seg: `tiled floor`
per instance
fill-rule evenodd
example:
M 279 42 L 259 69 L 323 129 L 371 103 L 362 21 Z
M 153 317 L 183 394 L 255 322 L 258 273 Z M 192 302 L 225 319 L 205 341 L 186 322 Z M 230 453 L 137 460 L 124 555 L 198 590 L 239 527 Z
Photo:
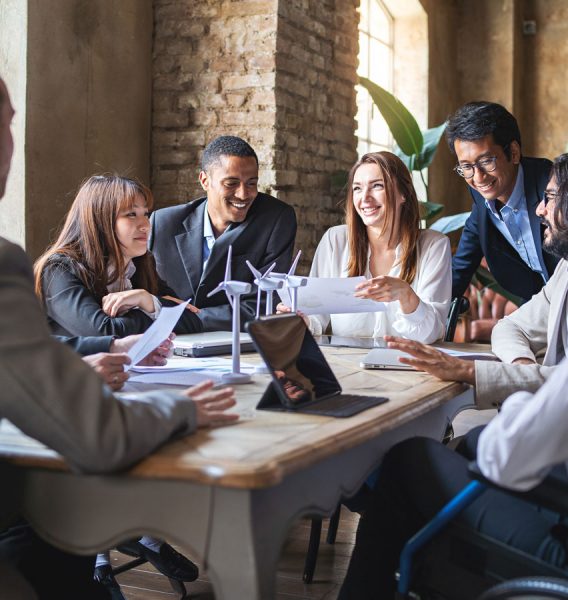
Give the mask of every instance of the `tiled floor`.
M 302 580 L 303 566 L 310 528 L 310 521 L 302 520 L 293 527 L 283 550 L 277 573 L 277 600 L 335 600 L 341 583 L 345 575 L 350 555 L 353 547 L 358 516 L 343 508 L 336 544 L 332 546 L 322 543 L 320 549 L 313 584 L 305 585 Z M 177 597 L 172 591 L 167 580 L 147 564 L 117 577 L 128 600 L 150 600 L 173 599 Z M 462 435 L 473 427 L 487 422 L 496 411 L 479 411 L 472 410 L 462 412 L 454 422 L 455 435 Z M 214 600 L 212 588 L 205 575 L 204 576 L 197 581 L 187 586 L 191 598 L 198 600 Z M 111 557 L 117 565 L 127 558 L 114 551 Z M 322 539 L 324 539 L 328 521 L 325 521 Z

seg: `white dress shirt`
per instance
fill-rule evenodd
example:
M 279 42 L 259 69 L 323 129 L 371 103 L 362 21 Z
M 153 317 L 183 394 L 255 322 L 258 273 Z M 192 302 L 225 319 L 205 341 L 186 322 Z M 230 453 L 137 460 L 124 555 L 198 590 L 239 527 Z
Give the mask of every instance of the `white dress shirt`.
M 204 273 L 213 247 L 216 239 L 213 230 L 209 215 L 208 214 L 208 203 L 206 202 L 205 204 L 203 226 L 203 237 L 202 254 L 203 258 L 202 267 L 202 273 Z
M 415 278 L 411 286 L 420 299 L 419 305 L 413 313 L 406 314 L 402 312 L 398 301 L 387 303 L 386 311 L 380 312 L 351 314 L 315 315 L 309 317 L 311 331 L 316 335 L 323 334 L 331 321 L 332 334 L 348 336 L 381 337 L 385 335 L 396 335 L 427 343 L 431 343 L 443 337 L 451 299 L 452 280 L 450 243 L 446 236 L 431 230 L 421 230 L 417 245 L 417 268 Z M 347 268 L 349 257 L 348 237 L 346 224 L 329 229 L 324 235 L 315 253 L 310 273 L 310 277 L 347 277 Z M 400 277 L 400 258 L 401 248 L 399 244 L 396 249 L 396 256 L 394 264 L 388 275 L 394 277 Z M 364 274 L 367 279 L 372 277 L 368 265 Z
M 552 466 L 562 463 L 568 463 L 568 382 L 568 360 L 565 358 L 556 369 L 554 373 L 536 393 L 518 392 L 509 397 L 503 405 L 500 413 L 489 423 L 480 436 L 478 448 L 477 459 L 480 469 L 485 476 L 505 487 L 522 491 L 530 489 L 542 481 Z
M 491 216 L 493 223 L 529 268 L 540 274 L 546 283 L 549 277 L 542 255 L 538 253 L 533 236 L 524 188 L 524 174 L 522 165 L 519 165 L 515 186 L 509 199 L 499 213 L 496 209 L 494 200 L 485 200 L 485 204 Z

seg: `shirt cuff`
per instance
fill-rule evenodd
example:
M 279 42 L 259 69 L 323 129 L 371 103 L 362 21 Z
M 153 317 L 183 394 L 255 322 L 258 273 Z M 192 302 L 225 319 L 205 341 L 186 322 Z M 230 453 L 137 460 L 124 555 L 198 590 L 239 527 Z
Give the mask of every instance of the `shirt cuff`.
M 424 320 L 427 312 L 425 303 L 420 299 L 417 307 L 414 312 L 410 313 L 403 313 L 399 306 L 396 312 L 396 320 L 400 320 L 400 319 L 408 321 L 408 322 L 417 324 Z
M 160 302 L 156 296 L 152 295 L 152 298 L 154 306 L 154 311 L 152 312 L 148 312 L 142 309 L 141 309 L 144 314 L 145 314 L 153 320 L 156 320 L 161 312 L 162 306 Z

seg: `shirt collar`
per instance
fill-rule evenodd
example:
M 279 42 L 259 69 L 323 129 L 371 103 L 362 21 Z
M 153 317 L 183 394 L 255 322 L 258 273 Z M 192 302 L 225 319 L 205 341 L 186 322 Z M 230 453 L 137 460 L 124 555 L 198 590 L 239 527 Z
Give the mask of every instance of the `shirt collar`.
M 514 188 L 512 193 L 505 206 L 511 209 L 516 209 L 525 205 L 526 205 L 526 202 L 524 190 L 524 177 L 523 168 L 520 163 Z M 498 217 L 498 214 L 495 208 L 495 204 L 493 200 L 491 201 L 485 199 L 485 205 L 494 215 Z
M 131 279 L 134 275 L 136 271 L 136 267 L 131 259 L 126 265 L 125 268 L 124 276 L 118 279 L 109 285 L 107 287 L 107 292 L 109 293 L 132 289 Z M 112 268 L 110 265 L 107 268 L 107 274 L 110 275 Z
M 208 214 L 208 204 L 206 201 L 204 210 L 203 233 L 203 238 L 209 241 L 215 241 L 215 236 L 212 227 L 209 215 Z

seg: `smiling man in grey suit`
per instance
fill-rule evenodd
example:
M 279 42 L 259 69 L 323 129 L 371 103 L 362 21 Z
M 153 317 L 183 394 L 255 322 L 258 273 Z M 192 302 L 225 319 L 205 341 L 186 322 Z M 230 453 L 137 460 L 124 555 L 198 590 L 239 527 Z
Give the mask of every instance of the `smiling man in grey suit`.
M 476 385 L 476 402 L 479 408 L 498 406 L 512 393 L 519 390 L 534 392 L 541 386 L 561 360 L 568 355 L 568 322 L 566 313 L 568 298 L 568 154 L 564 154 L 555 159 L 544 196 L 537 208 L 537 213 L 545 227 L 543 248 L 561 259 L 552 276 L 539 293 L 513 313 L 500 321 L 495 327 L 492 334 L 492 351 L 504 362 L 468 361 L 457 359 L 425 345 L 398 338 L 390 338 L 389 346 L 408 352 L 415 358 L 402 360 L 447 381 L 461 381 Z M 541 352 L 545 352 L 542 364 L 538 364 L 536 358 Z
M 31 262 L 20 247 L 0 237 L 0 382 L 0 420 L 7 419 L 24 432 L 62 454 L 72 470 L 87 473 L 105 473 L 128 467 L 170 439 L 192 433 L 197 427 L 234 420 L 238 417 L 224 412 L 235 404 L 232 389 L 210 391 L 211 383 L 179 392 L 156 391 L 122 400 L 116 398 L 95 372 L 74 352 L 51 336 L 44 313 L 34 292 Z M 14 522 L 13 518 L 19 507 L 0 503 L 0 594 L 3 600 L 48 598 L 89 600 L 109 597 L 107 591 L 92 579 L 95 558 L 74 556 L 54 548 L 36 536 L 25 522 Z M 13 143 L 10 126 L 14 113 L 5 84 L 0 77 L 0 198 L 4 196 L 13 150 Z M 11 490 L 16 500 L 19 489 L 12 490 L 14 483 L 0 463 L 2 468 L 3 502 L 9 502 Z
M 252 147 L 239 137 L 221 136 L 214 140 L 204 149 L 199 180 L 207 196 L 186 204 L 157 210 L 152 215 L 152 229 L 149 246 L 155 257 L 158 271 L 161 277 L 166 279 L 183 299 L 192 298 L 192 303 L 202 310 L 199 314 L 206 331 L 231 329 L 231 310 L 225 293 L 218 293 L 208 299 L 207 294 L 223 280 L 228 249 L 232 244 L 232 279 L 251 283 L 255 279 L 244 261 L 248 260 L 263 273 L 274 261 L 278 272 L 287 271 L 290 266 L 297 225 L 294 208 L 271 196 L 258 192 L 258 158 Z M 241 324 L 253 319 L 256 311 L 256 296 L 254 292 L 241 298 Z

